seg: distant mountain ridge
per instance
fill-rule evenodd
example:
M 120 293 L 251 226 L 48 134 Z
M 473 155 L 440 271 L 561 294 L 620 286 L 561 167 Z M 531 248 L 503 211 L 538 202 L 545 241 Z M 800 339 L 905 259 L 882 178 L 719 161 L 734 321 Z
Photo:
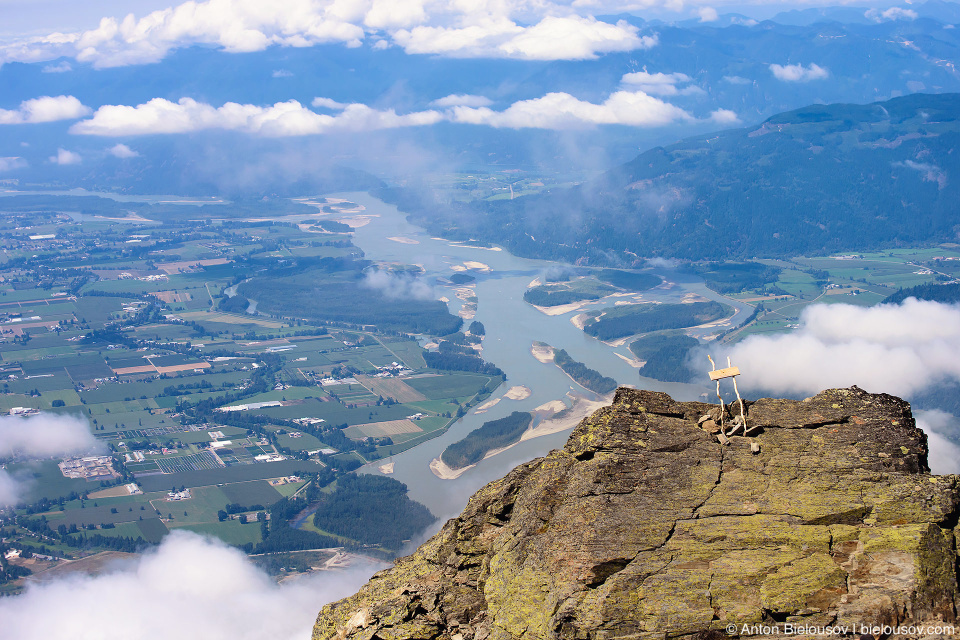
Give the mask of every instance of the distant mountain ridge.
M 760 125 L 690 138 L 670 146 L 654 148 L 593 181 L 575 188 L 507 201 L 474 203 L 467 208 L 435 207 L 413 217 L 436 232 L 453 237 L 473 237 L 501 244 L 521 255 L 556 258 L 593 263 L 613 262 L 628 263 L 651 257 L 718 259 L 819 254 L 930 242 L 956 241 L 960 230 L 956 216 L 960 193 L 960 94 L 917 94 L 867 105 L 814 105 L 774 116 Z

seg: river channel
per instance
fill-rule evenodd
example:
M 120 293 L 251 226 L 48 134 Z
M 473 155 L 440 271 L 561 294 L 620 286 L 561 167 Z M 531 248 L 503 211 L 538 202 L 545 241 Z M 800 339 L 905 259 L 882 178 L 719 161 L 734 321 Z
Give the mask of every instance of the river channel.
M 574 382 L 553 363 L 540 363 L 531 353 L 532 342 L 540 341 L 565 350 L 575 359 L 625 385 L 668 392 L 677 400 L 692 400 L 708 392 L 705 372 L 703 385 L 668 383 L 640 377 L 636 368 L 626 360 L 632 357 L 626 345 L 612 347 L 583 333 L 570 319 L 587 308 L 612 305 L 616 299 L 609 299 L 560 315 L 548 316 L 521 299 L 530 282 L 552 267 L 567 266 L 556 262 L 520 258 L 506 251 L 474 247 L 430 237 L 423 229 L 412 224 L 396 208 L 365 193 L 340 193 L 327 196 L 362 205 L 363 211 L 331 218 L 351 218 L 355 225 L 354 242 L 373 261 L 421 265 L 425 271 L 424 280 L 434 285 L 436 297 L 449 299 L 451 312 L 457 314 L 462 303 L 456 296 L 456 287 L 435 284 L 438 277 L 447 278 L 468 263 L 468 273 L 477 278 L 472 290 L 478 299 L 475 319 L 483 323 L 486 333 L 483 343 L 483 358 L 504 370 L 508 381 L 496 390 L 490 399 L 500 398 L 512 386 L 526 386 L 532 393 L 523 400 L 505 399 L 478 415 L 475 407 L 444 434 L 392 458 L 394 469 L 392 477 L 408 485 L 411 497 L 427 505 L 436 515 L 449 518 L 459 513 L 469 496 L 484 484 L 505 474 L 509 469 L 564 445 L 570 430 L 524 441 L 503 452 L 485 459 L 454 480 L 439 479 L 428 466 L 448 446 L 487 421 L 505 416 L 514 411 L 531 411 L 544 403 L 565 398 L 568 393 L 597 398 Z M 670 284 L 641 294 L 644 301 L 680 302 L 688 293 L 719 301 L 737 310 L 726 326 L 704 329 L 699 334 L 717 333 L 742 322 L 753 308 L 708 290 L 698 278 L 666 268 L 657 271 Z M 383 460 L 365 467 L 363 472 L 378 473 Z

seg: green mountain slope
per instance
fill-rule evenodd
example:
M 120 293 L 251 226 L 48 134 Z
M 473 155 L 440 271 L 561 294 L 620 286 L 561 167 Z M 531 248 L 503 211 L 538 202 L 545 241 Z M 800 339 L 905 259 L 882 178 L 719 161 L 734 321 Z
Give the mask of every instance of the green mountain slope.
M 685 140 L 671 146 L 654 148 L 593 182 L 571 189 L 506 201 L 472 203 L 468 208 L 432 207 L 416 218 L 434 231 L 457 237 L 475 237 L 502 244 L 519 254 L 599 262 L 655 256 L 701 259 L 718 259 L 849 251 L 922 242 L 955 240 L 960 229 L 955 218 L 960 195 L 960 94 L 916 94 L 870 105 L 816 105 L 774 116 L 758 127 L 731 130 Z

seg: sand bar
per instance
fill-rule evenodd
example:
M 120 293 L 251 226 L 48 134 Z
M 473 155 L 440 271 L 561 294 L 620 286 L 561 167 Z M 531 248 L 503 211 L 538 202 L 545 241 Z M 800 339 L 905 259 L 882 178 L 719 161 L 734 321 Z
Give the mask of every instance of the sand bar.
M 550 345 L 534 343 L 531 348 L 531 353 L 540 363 L 550 363 L 554 361 L 554 348 Z
M 532 392 L 527 386 L 513 386 L 502 396 L 505 398 L 515 400 L 522 400 L 528 398 Z
M 489 400 L 478 406 L 474 411 L 475 414 L 483 413 L 494 406 L 500 402 L 502 398 L 497 398 L 495 399 Z
M 575 427 L 584 418 L 601 408 L 610 405 L 615 394 L 611 393 L 596 401 L 588 400 L 580 396 L 574 396 L 574 404 L 567 413 L 560 418 L 545 420 L 534 428 L 526 431 L 521 437 L 521 441 L 556 433 Z
M 561 315 L 570 312 L 580 310 L 587 302 L 580 302 L 578 303 L 573 303 L 548 307 L 533 305 L 537 310 L 546 315 L 551 316 Z

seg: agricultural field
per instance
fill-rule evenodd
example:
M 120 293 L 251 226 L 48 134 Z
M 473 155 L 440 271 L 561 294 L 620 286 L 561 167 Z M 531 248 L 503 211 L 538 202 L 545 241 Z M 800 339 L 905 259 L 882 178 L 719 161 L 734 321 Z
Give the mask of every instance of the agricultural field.
M 367 463 L 403 451 L 441 433 L 500 384 L 503 377 L 429 368 L 417 338 L 439 339 L 461 329 L 462 321 L 439 302 L 389 300 L 357 284 L 371 265 L 350 242 L 350 232 L 300 223 L 323 217 L 316 208 L 296 203 L 263 205 L 291 211 L 273 221 L 228 218 L 214 225 L 183 214 L 191 207 L 169 210 L 162 223 L 145 217 L 134 222 L 77 221 L 51 208 L 15 210 L 16 199 L 6 199 L 0 226 L 0 414 L 67 414 L 84 420 L 110 463 L 66 478 L 55 459 L 8 458 L 0 461 L 27 489 L 15 512 L 25 518 L 43 516 L 64 543 L 41 540 L 66 556 L 81 535 L 84 548 L 132 549 L 138 541 L 156 542 L 171 529 L 184 528 L 217 536 L 229 543 L 253 549 L 265 541 L 256 516 Z M 290 304 L 315 291 L 325 292 L 324 305 Z M 29 240 L 40 230 L 55 237 Z M 82 204 L 86 212 L 99 200 L 91 198 Z
M 737 300 L 763 305 L 755 320 L 748 325 L 726 336 L 725 340 L 738 340 L 753 334 L 789 331 L 795 328 L 804 309 L 811 304 L 849 304 L 861 306 L 873 306 L 899 290 L 919 285 L 940 282 L 950 282 L 960 278 L 960 245 L 946 244 L 927 248 L 894 249 L 878 252 L 837 256 L 800 257 L 789 260 L 757 260 L 761 264 L 781 270 L 776 280 L 757 288 L 728 294 Z

